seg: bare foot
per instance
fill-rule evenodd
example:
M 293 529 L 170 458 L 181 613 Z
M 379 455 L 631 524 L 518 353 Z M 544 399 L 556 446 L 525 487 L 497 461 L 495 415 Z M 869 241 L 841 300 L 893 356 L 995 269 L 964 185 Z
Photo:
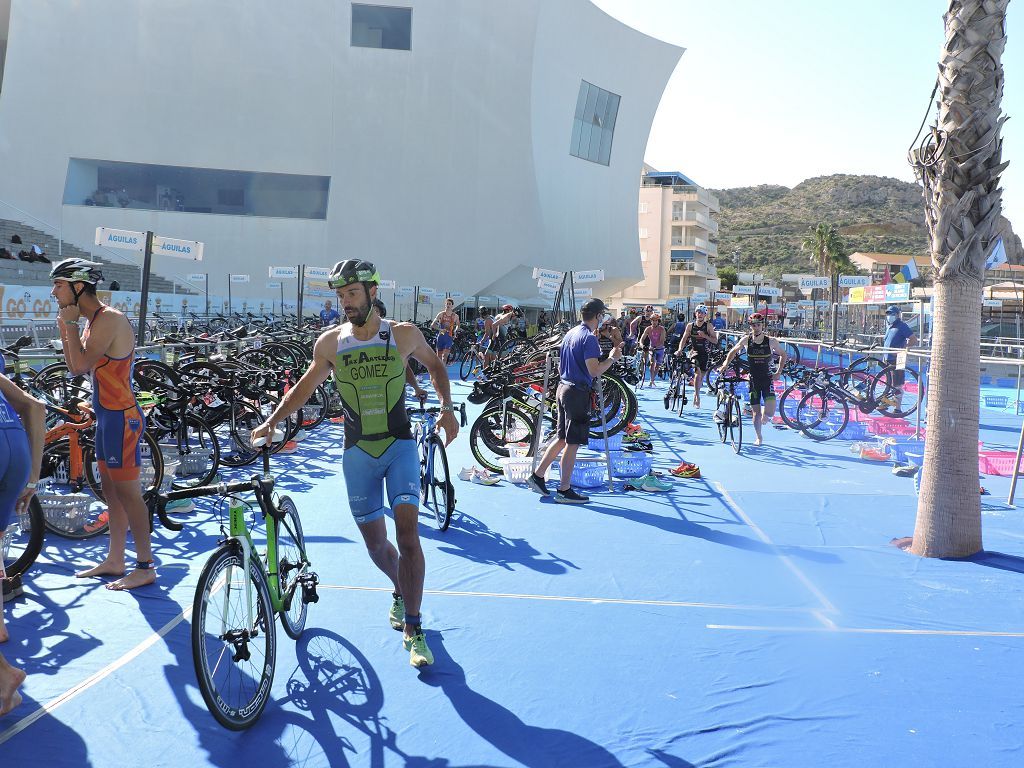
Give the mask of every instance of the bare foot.
M 103 576 L 109 576 L 120 577 L 124 575 L 125 571 L 125 566 L 123 561 L 117 562 L 109 560 L 104 560 L 103 562 L 89 569 L 82 571 L 76 573 L 76 578 L 87 578 Z
M 764 443 L 763 442 L 761 438 L 755 438 L 755 439 L 753 443 L 754 446 L 760 446 Z
M 24 670 L 11 667 L 11 673 L 0 678 L 0 716 L 6 715 L 22 703 L 22 698 L 18 690 L 26 678 L 26 674 Z
M 3 621 L 2 616 L 0 616 L 0 643 L 6 643 L 9 639 L 9 634 L 7 629 Z
M 120 579 L 106 586 L 107 589 L 117 591 L 129 590 L 154 583 L 156 579 L 156 573 L 154 568 L 144 569 L 136 568 L 127 575 Z

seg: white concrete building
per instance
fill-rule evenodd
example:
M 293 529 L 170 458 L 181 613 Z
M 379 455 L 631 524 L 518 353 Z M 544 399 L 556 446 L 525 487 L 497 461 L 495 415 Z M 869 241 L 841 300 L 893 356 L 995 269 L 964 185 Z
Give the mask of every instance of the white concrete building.
M 608 294 L 642 278 L 636 227 L 637 172 L 661 93 L 683 51 L 630 29 L 585 0 L 389 0 L 387 5 L 320 0 L 291 4 L 277 0 L 132 2 L 121 0 L 0 0 L 0 200 L 69 242 L 89 247 L 97 226 L 147 231 L 206 243 L 204 264 L 161 257 L 154 271 L 180 278 L 197 271 L 210 272 L 211 292 L 224 293 L 228 272 L 250 272 L 252 283 L 235 287 L 236 295 L 265 293 L 267 266 L 303 263 L 321 266 L 355 255 L 374 260 L 385 278 L 469 294 L 496 293 L 525 298 L 537 293 L 530 268 L 604 269 L 608 280 L 596 292 Z

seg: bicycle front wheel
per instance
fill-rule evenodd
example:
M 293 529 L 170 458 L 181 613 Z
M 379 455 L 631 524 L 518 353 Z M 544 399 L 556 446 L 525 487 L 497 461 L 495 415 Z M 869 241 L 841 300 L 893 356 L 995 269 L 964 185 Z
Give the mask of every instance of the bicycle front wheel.
M 290 497 L 284 496 L 279 501 L 277 505 L 282 517 L 277 522 L 277 557 L 279 592 L 284 604 L 280 616 L 282 625 L 287 635 L 293 639 L 298 639 L 305 627 L 307 616 L 307 604 L 304 599 L 300 578 L 308 568 L 308 562 L 305 551 L 303 530 L 296 506 Z
M 0 554 L 7 577 L 11 578 L 22 575 L 34 563 L 42 548 L 44 534 L 45 520 L 41 504 L 34 495 L 26 507 L 25 511 L 12 519 L 6 530 L 0 532 Z
M 743 407 L 741 401 L 734 397 L 730 402 L 728 413 L 728 419 L 729 441 L 735 453 L 740 454 L 742 447 L 742 417 Z
M 509 406 L 503 409 L 500 402 L 495 406 L 486 408 L 475 420 L 470 430 L 470 448 L 475 458 L 485 467 L 494 472 L 504 472 L 499 459 L 509 457 L 508 443 L 532 442 L 534 433 L 532 418 L 527 414 L 513 407 Z
M 825 441 L 835 438 L 844 430 L 849 419 L 849 407 L 843 399 L 838 398 L 823 390 L 811 390 L 801 400 L 797 408 L 796 420 L 801 431 L 808 437 L 817 441 Z
M 423 504 L 432 511 L 439 531 L 448 530 L 455 507 L 455 491 L 449 475 L 449 467 L 444 444 L 438 435 L 434 434 L 427 437 L 427 466 L 421 469 L 424 473 L 421 492 Z
M 194 665 L 199 688 L 210 712 L 221 725 L 232 730 L 242 730 L 249 727 L 259 718 L 269 699 L 276 665 L 276 637 L 269 591 L 257 556 L 250 559 L 248 573 L 243 567 L 242 553 L 238 544 L 228 543 L 220 547 L 207 562 L 199 578 L 194 599 L 191 632 Z

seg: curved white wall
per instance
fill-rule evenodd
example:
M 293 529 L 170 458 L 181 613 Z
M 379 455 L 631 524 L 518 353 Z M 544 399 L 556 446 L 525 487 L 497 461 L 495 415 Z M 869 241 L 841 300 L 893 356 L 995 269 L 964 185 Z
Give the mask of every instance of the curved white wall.
M 326 264 L 355 255 L 375 260 L 387 278 L 468 293 L 489 291 L 524 297 L 534 293 L 527 267 L 606 269 L 608 293 L 641 277 L 637 240 L 637 185 L 647 137 L 661 93 L 682 51 L 627 28 L 584 0 L 448 0 L 386 1 L 413 7 L 411 52 L 350 47 L 350 3 L 337 0 L 309 0 L 285 7 L 277 0 L 169 0 L 147 3 L 14 0 L 0 119 L 0 197 L 62 232 L 66 240 L 88 246 L 97 225 L 146 230 L 207 243 L 204 265 L 163 259 L 155 268 L 168 276 L 209 270 L 214 292 L 229 271 L 250 271 L 254 282 L 238 289 L 261 294 L 268 264 Z M 327 221 L 276 219 L 65 206 L 61 203 L 68 157 L 331 176 Z M 609 167 L 569 156 L 572 119 L 581 78 L 622 96 Z

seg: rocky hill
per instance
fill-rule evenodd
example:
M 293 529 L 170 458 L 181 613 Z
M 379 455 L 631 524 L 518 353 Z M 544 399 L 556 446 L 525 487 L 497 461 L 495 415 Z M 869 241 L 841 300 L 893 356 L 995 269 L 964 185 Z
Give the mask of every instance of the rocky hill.
M 809 254 L 800 250 L 800 245 L 810 228 L 821 222 L 836 224 L 850 251 L 916 254 L 923 255 L 929 250 L 924 215 L 924 203 L 920 186 L 887 177 L 850 175 L 833 175 L 808 179 L 791 189 L 782 186 L 766 185 L 712 191 L 721 201 L 718 266 L 733 266 L 742 271 L 761 271 L 776 277 L 783 273 L 810 272 Z M 1020 263 L 1020 241 L 1011 231 L 1007 249 L 1012 263 Z

